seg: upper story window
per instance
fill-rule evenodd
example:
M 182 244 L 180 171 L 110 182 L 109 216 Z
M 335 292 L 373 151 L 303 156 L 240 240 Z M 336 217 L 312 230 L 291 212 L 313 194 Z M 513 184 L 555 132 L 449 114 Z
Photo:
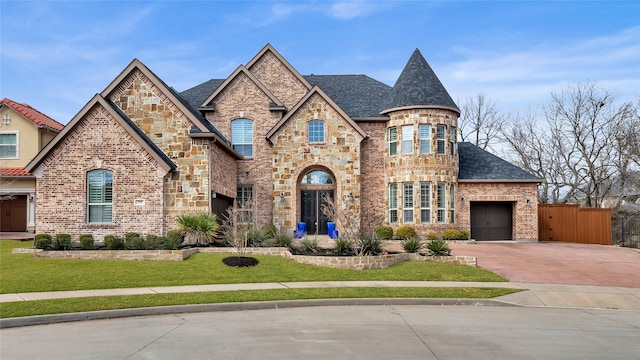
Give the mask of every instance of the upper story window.
M 313 120 L 308 122 L 308 139 L 309 143 L 320 143 L 325 142 L 325 125 L 324 121 L 320 120 Z
M 18 132 L 2 132 L 0 135 L 0 159 L 18 159 Z
M 232 143 L 233 149 L 245 157 L 253 157 L 253 121 L 246 119 L 238 119 L 231 122 L 232 129 Z
M 456 153 L 456 143 L 457 135 L 456 128 L 454 127 L 450 127 L 449 130 L 449 139 L 450 155 L 455 155 Z
M 414 137 L 413 139 L 414 128 L 413 125 L 404 125 L 406 126 L 402 126 L 402 153 L 405 154 L 412 154 L 413 152 Z
M 444 125 L 437 125 L 436 131 L 437 145 L 437 154 L 445 154 L 446 128 Z
M 113 193 L 113 172 L 106 170 L 95 170 L 88 172 L 87 176 L 88 220 L 89 223 L 112 223 Z
M 429 125 L 428 125 L 423 124 L 419 125 L 419 138 L 420 154 L 429 154 L 431 151 L 431 126 Z
M 397 153 L 397 141 L 398 143 L 397 134 L 397 127 L 393 127 L 388 129 L 388 133 L 389 151 L 389 155 L 396 155 Z

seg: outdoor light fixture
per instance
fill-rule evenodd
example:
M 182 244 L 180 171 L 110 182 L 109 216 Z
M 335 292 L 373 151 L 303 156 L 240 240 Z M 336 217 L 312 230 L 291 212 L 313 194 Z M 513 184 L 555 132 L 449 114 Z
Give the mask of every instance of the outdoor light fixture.
M 4 125 L 9 125 L 11 123 L 11 119 L 9 115 L 7 114 L 5 114 L 3 119 Z
M 354 197 L 352 193 L 349 193 L 348 196 L 349 201 L 354 201 Z
M 531 206 L 531 202 L 530 199 L 526 199 L 526 204 L 529 208 Z
M 465 202 L 465 198 L 463 196 L 461 199 L 461 203 L 463 206 Z
M 281 192 L 280 195 L 280 200 L 284 200 L 284 192 Z

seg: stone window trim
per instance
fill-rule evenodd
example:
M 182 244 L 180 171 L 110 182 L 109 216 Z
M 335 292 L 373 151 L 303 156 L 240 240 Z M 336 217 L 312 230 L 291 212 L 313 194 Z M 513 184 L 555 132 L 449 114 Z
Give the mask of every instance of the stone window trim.
M 307 122 L 307 139 L 310 144 L 322 144 L 326 143 L 326 136 L 325 132 L 326 126 L 324 120 L 314 119 Z
M 86 173 L 87 214 L 87 223 L 100 225 L 105 224 L 113 224 L 113 207 L 114 173 L 109 170 L 100 168 L 91 170 Z
M 246 118 L 239 118 L 231 121 L 231 132 L 232 146 L 234 150 L 246 158 L 253 158 L 254 121 Z
M 0 131 L 0 159 L 11 160 L 19 159 L 19 131 Z M 13 137 L 13 141 L 11 140 Z

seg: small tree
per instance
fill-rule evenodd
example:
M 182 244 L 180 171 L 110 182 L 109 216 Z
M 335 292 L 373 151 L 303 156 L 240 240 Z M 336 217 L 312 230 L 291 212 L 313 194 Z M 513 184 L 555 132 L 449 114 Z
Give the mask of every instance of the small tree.
M 252 223 L 252 201 L 248 200 L 239 205 L 235 200 L 232 206 L 227 208 L 223 227 L 225 235 L 225 241 L 234 247 L 237 253 L 238 257 L 244 257 L 246 253 L 246 249 L 249 241 L 249 234 Z

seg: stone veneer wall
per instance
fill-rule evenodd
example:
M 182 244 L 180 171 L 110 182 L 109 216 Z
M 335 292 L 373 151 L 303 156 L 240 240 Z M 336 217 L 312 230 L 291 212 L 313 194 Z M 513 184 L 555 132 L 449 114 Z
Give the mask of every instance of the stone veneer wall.
M 273 158 L 272 162 L 273 174 L 274 198 L 284 192 L 284 201 L 277 199 L 279 203 L 274 215 L 273 223 L 284 227 L 286 231 L 291 231 L 300 217 L 300 201 L 298 189 L 302 176 L 312 169 L 320 168 L 332 173 L 336 180 L 334 200 L 339 207 L 350 207 L 356 214 L 352 221 L 359 226 L 360 218 L 360 146 L 363 137 L 353 129 L 340 114 L 327 103 L 320 95 L 316 94 L 307 100 L 279 131 L 276 142 L 273 146 Z M 307 131 L 308 121 L 317 119 L 325 121 L 325 143 L 308 143 Z M 347 200 L 350 193 L 355 197 L 353 201 Z
M 451 110 L 439 109 L 407 109 L 389 113 L 390 119 L 386 127 L 398 127 L 398 139 L 397 154 L 390 157 L 387 142 L 387 132 L 385 128 L 385 147 L 384 151 L 385 161 L 385 187 L 382 205 L 385 210 L 385 217 L 387 224 L 389 220 L 388 207 L 389 202 L 388 185 L 392 183 L 398 183 L 398 223 L 389 225 L 395 228 L 402 225 L 409 225 L 414 227 L 420 235 L 430 231 L 440 233 L 448 228 L 458 228 L 457 219 L 452 223 L 449 217 L 451 184 L 457 184 L 458 168 L 458 154 L 451 155 L 448 140 L 450 126 L 457 127 L 458 113 Z M 420 194 L 419 190 L 420 182 L 430 182 L 432 186 L 431 195 L 431 223 L 420 223 Z M 437 200 L 435 185 L 439 182 L 447 184 L 446 193 L 446 223 L 437 223 L 436 213 L 437 207 Z M 403 183 L 413 183 L 414 189 L 414 204 L 412 220 L 403 219 Z M 402 134 L 401 125 L 414 125 L 414 155 L 402 155 Z M 421 123 L 431 125 L 431 154 L 419 154 L 419 131 L 418 127 Z M 437 142 L 436 135 L 436 125 L 447 125 L 445 154 L 435 154 Z M 459 206 L 456 198 L 456 208 Z
M 121 234 L 131 231 L 142 233 L 162 234 L 164 225 L 163 212 L 163 170 L 139 144 L 100 106 L 96 106 L 83 118 L 58 146 L 44 160 L 36 171 L 36 197 L 38 204 L 36 208 L 37 232 L 50 234 L 67 233 L 77 235 L 85 233 L 92 234 L 97 241 L 110 234 Z M 105 169 L 113 172 L 113 223 L 105 224 L 87 223 L 87 171 Z M 144 206 L 134 206 L 134 199 L 144 199 Z
M 466 199 L 464 205 L 459 205 L 458 209 L 460 229 L 470 230 L 471 225 L 470 220 L 470 202 L 477 201 L 502 201 L 514 203 L 513 212 L 513 233 L 512 235 L 514 240 L 538 240 L 538 216 L 537 183 L 468 183 L 464 182 L 459 184 L 458 191 L 458 197 Z M 530 199 L 530 205 L 526 204 L 526 199 Z
M 166 226 L 163 233 L 175 227 L 175 218 L 184 213 L 210 212 L 209 197 L 209 152 L 210 141 L 206 139 L 192 139 L 189 135 L 189 130 L 193 124 L 187 118 L 150 79 L 141 72 L 136 70 L 125 79 L 108 97 L 172 160 L 178 167 L 167 179 L 164 188 L 166 219 Z

